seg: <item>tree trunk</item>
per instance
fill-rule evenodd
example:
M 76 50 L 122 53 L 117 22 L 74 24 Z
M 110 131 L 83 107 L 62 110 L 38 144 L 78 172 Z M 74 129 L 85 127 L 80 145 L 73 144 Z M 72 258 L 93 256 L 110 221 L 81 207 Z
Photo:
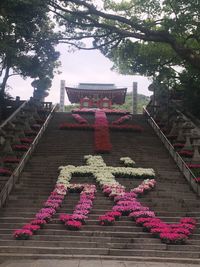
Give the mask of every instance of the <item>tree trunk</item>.
M 1 85 L 0 86 L 0 123 L 4 118 L 6 105 L 5 100 L 5 90 L 8 78 L 9 78 L 9 72 L 10 68 L 8 65 L 5 70 L 5 72 L 3 80 Z

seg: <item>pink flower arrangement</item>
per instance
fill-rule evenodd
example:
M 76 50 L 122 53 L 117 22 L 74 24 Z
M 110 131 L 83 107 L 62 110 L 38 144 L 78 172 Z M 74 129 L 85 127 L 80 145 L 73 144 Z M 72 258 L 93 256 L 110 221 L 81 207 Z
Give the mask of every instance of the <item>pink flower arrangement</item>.
M 121 212 L 115 211 L 109 211 L 105 213 L 105 215 L 111 217 L 115 218 L 115 220 L 120 219 L 118 218 L 122 215 Z
M 41 220 L 46 220 L 44 221 L 49 222 L 52 216 L 52 214 L 48 213 L 40 212 L 36 214 L 35 217 L 36 219 Z
M 57 200 L 59 201 L 55 200 L 49 200 L 45 202 L 44 205 L 45 209 L 47 207 L 55 209 L 55 210 L 59 208 L 62 202 L 62 200 Z
M 148 217 L 153 217 L 151 218 L 155 217 L 155 213 L 152 211 L 135 211 L 137 212 L 132 212 L 129 216 L 129 217 L 134 218 L 138 218 L 143 217 L 141 218 Z
M 13 236 L 15 239 L 22 240 L 26 240 L 30 238 L 33 234 L 32 231 L 25 229 L 18 229 L 20 230 L 15 230 L 13 234 Z
M 47 207 L 43 208 L 38 212 L 43 213 L 47 213 L 51 215 L 54 215 L 56 212 L 57 211 L 53 208 L 45 208 Z
M 156 183 L 155 179 L 147 179 L 143 181 L 142 184 L 141 184 L 137 187 L 131 190 L 131 192 L 135 192 L 133 193 L 140 195 L 138 194 L 143 194 L 150 190 L 151 190 L 155 187 Z
M 56 185 L 56 186 L 53 192 L 52 192 L 47 200 L 44 204 L 44 208 L 40 209 L 40 211 L 36 214 L 34 219 L 30 221 L 30 223 L 22 227 L 22 229 L 18 229 L 19 233 L 22 233 L 22 238 L 18 237 L 15 232 L 14 232 L 13 236 L 17 239 L 28 239 L 30 237 L 25 238 L 26 236 L 23 238 L 23 235 L 24 231 L 28 231 L 32 234 L 39 229 L 45 224 L 49 222 L 54 214 L 55 214 L 56 210 L 61 204 L 64 198 L 63 191 L 64 193 L 64 188 L 61 186 Z M 57 193 L 58 189 L 62 188 L 62 194 Z M 49 203 L 53 205 L 49 206 Z M 65 190 L 65 195 L 66 193 L 66 188 Z
M 142 217 L 136 219 L 136 224 L 139 225 L 143 226 L 144 230 L 148 231 L 154 235 L 154 236 L 158 237 L 164 242 L 170 244 L 181 244 L 185 243 L 187 239 L 192 232 L 195 227 L 197 221 L 191 218 L 182 218 L 179 223 L 171 224 L 166 223 L 161 220 L 162 219 L 156 218 L 157 217 L 153 218 L 148 217 L 146 218 Z
M 41 227 L 47 223 L 45 220 L 35 219 L 29 222 L 31 223 L 29 224 L 34 225 L 39 225 Z
M 65 224 L 69 230 L 79 230 L 84 223 L 87 218 L 87 214 L 89 214 L 90 210 L 91 210 L 95 192 L 96 192 L 96 186 L 87 184 L 76 184 L 72 185 L 71 183 L 69 190 L 70 192 L 70 189 L 75 190 L 77 190 L 79 193 L 81 189 L 82 190 L 80 194 L 80 199 L 78 203 L 75 207 L 72 214 L 61 214 L 59 218 L 61 222 L 65 223 Z M 73 223 L 74 222 L 78 222 L 81 224 L 78 224 L 77 229 L 73 229 L 72 225 Z M 70 225 L 68 225 L 68 222 L 70 222 Z

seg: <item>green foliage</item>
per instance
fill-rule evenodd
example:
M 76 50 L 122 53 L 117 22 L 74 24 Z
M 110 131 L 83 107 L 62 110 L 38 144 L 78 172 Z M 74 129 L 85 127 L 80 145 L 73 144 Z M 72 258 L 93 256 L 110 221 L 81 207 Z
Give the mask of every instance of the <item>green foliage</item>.
M 125 100 L 125 103 L 122 105 L 113 105 L 112 107 L 116 109 L 124 109 L 132 113 L 132 93 L 127 93 Z M 137 113 L 142 113 L 143 109 L 143 106 L 145 106 L 149 103 L 150 99 L 150 97 L 140 94 L 138 94 L 138 100 Z M 78 108 L 80 106 L 78 105 L 66 105 L 65 108 L 65 112 L 69 112 L 73 110 L 74 108 Z
M 0 87 L 1 94 L 3 95 L 8 78 L 13 75 L 20 75 L 23 77 L 29 77 L 37 79 L 37 82 L 41 80 L 40 85 L 45 81 L 53 79 L 54 70 L 58 65 L 57 60 L 59 56 L 59 53 L 55 51 L 54 47 L 58 42 L 59 34 L 53 32 L 55 25 L 52 23 L 48 13 L 49 11 L 46 1 L 42 0 L 22 0 L 18 1 L 10 0 L 1 0 L 0 5 L 0 75 L 3 81 Z M 43 91 L 48 89 L 46 81 L 45 87 L 38 86 L 38 90 Z M 47 83 L 50 87 L 50 82 Z
M 132 107 L 132 93 L 127 93 L 125 100 L 125 103 L 122 105 L 113 105 L 114 108 L 119 109 L 123 109 L 127 110 L 132 113 L 133 108 Z M 138 113 L 142 113 L 143 111 L 143 106 L 145 106 L 149 103 L 150 99 L 150 97 L 140 94 L 138 94 L 137 112 Z
M 75 104 L 71 105 L 66 105 L 65 108 L 65 112 L 70 112 L 74 109 L 79 107 L 79 105 L 73 105 Z

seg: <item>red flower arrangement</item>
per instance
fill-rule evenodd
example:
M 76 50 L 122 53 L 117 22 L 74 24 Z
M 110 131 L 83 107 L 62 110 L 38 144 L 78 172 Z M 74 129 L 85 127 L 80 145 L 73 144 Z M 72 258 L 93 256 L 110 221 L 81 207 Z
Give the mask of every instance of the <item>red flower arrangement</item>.
M 126 131 L 137 132 L 142 132 L 144 130 L 141 126 L 137 125 L 111 125 L 108 127 L 112 130 Z
M 31 144 L 33 141 L 33 139 L 31 138 L 20 138 L 20 142 L 23 143 Z
M 129 119 L 133 116 L 129 115 L 125 115 L 112 122 L 113 125 L 117 125 L 121 124 L 126 121 L 131 120 Z
M 130 114 L 130 112 L 126 110 L 123 110 L 113 109 L 104 108 L 102 109 L 101 110 L 108 114 Z M 97 110 L 96 109 L 86 108 L 76 108 L 78 109 L 73 109 L 72 112 L 75 113 L 93 113 Z
M 84 118 L 78 114 L 72 114 L 72 117 L 80 124 L 88 124 L 88 121 Z
M 8 158 L 4 158 L 3 161 L 5 163 L 19 163 L 20 161 L 20 159 L 15 157 L 6 157 Z
M 13 147 L 12 147 L 14 151 L 27 151 L 29 148 L 29 146 L 25 145 L 13 145 Z
M 0 176 L 10 176 L 12 173 L 13 172 L 5 168 L 0 168 Z
M 82 225 L 83 224 L 79 221 L 75 220 L 68 220 L 65 222 L 65 226 L 70 230 L 75 230 L 73 231 L 79 230 L 80 230 L 80 229 Z
M 35 131 L 26 131 L 24 132 L 26 136 L 36 136 L 37 134 L 37 132 Z
M 173 144 L 174 148 L 183 148 L 185 144 L 181 143 L 177 143 Z
M 178 152 L 180 156 L 186 157 L 187 158 L 191 158 L 193 155 L 193 151 L 189 150 L 182 150 Z
M 22 240 L 26 240 L 30 238 L 33 234 L 32 231 L 25 229 L 18 229 L 20 230 L 15 230 L 13 234 L 13 236 L 15 239 Z
M 40 227 L 39 225 L 27 224 L 23 226 L 23 230 L 24 229 L 28 230 L 34 233 L 41 228 Z
M 80 124 L 82 125 L 77 124 L 67 123 L 62 123 L 61 125 L 60 123 L 59 129 L 64 130 L 70 129 L 79 130 L 92 130 L 94 129 L 93 125 L 85 124 Z
M 115 217 L 110 216 L 106 215 L 101 215 L 103 216 L 99 216 L 98 220 L 100 225 L 107 226 L 105 225 L 109 226 L 107 225 L 113 225 L 114 221 L 115 221 Z
M 44 220 L 39 219 L 35 219 L 31 221 L 30 222 L 31 225 L 36 225 L 40 226 L 41 229 L 47 222 Z
M 161 233 L 160 235 L 160 239 L 165 243 L 170 244 L 185 244 L 188 238 L 187 236 L 183 234 L 173 233 L 163 232 L 165 233 Z
M 95 113 L 95 126 L 94 124 L 95 132 L 95 152 L 101 153 L 108 152 L 112 149 L 112 146 L 110 142 L 109 130 L 108 123 L 105 112 L 101 110 L 97 110 Z

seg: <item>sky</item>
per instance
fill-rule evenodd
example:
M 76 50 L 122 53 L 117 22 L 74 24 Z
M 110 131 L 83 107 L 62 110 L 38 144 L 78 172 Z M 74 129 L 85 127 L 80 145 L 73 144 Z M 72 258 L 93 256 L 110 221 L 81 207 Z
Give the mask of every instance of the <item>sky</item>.
M 62 74 L 56 74 L 53 79 L 52 86 L 49 93 L 49 96 L 45 98 L 45 101 L 49 101 L 55 103 L 59 103 L 60 95 L 60 81 L 65 79 L 65 86 L 75 86 L 81 83 L 114 83 L 118 87 L 127 87 L 129 92 L 131 91 L 133 82 L 138 82 L 138 93 L 143 94 L 148 96 L 152 94 L 148 89 L 150 82 L 146 77 L 138 76 L 125 75 L 121 75 L 111 70 L 112 62 L 110 61 L 98 51 L 96 50 L 89 51 L 81 50 L 73 52 L 68 52 L 67 48 L 64 44 L 60 44 L 56 50 L 60 51 L 61 57 L 60 55 L 61 66 L 59 70 Z M 21 100 L 29 99 L 32 95 L 33 91 L 31 84 L 32 80 L 28 78 L 25 80 L 19 77 L 13 76 L 8 81 L 9 86 L 11 86 L 9 92 L 13 97 L 20 96 Z M 68 98 L 66 94 L 65 97 L 65 104 L 69 104 Z

